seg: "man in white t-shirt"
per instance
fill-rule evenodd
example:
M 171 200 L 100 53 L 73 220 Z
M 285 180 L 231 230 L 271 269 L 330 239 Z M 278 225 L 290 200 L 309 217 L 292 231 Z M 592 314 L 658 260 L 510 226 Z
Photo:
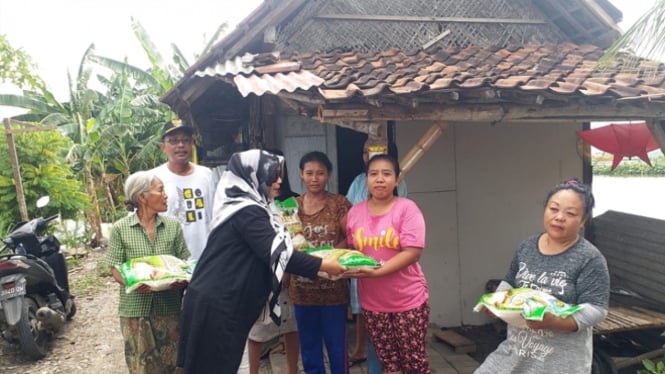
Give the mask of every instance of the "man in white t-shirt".
M 194 128 L 179 120 L 173 120 L 166 123 L 162 130 L 160 148 L 167 157 L 168 161 L 152 170 L 163 182 L 168 198 L 168 209 L 164 214 L 177 218 L 180 222 L 183 229 L 186 242 L 191 255 L 190 259 L 199 259 L 205 247 L 209 231 L 208 227 L 212 217 L 212 210 L 216 185 L 212 171 L 207 167 L 195 164 L 190 161 L 194 146 L 193 142 Z

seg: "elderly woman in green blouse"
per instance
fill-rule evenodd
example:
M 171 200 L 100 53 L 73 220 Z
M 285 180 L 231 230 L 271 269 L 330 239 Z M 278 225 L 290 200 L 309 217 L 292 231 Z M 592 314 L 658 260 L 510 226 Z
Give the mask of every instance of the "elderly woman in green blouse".
M 167 198 L 162 181 L 149 172 L 142 171 L 130 175 L 125 184 L 125 192 L 126 204 L 135 209 L 135 213 L 116 221 L 112 230 L 107 253 L 104 260 L 105 264 L 112 267 L 113 277 L 120 284 L 125 286 L 124 280 L 115 266 L 134 258 L 156 255 L 170 255 L 187 260 L 189 254 L 179 222 L 174 218 L 158 215 L 167 210 Z M 171 373 L 175 371 L 176 350 L 179 337 L 178 325 L 181 306 L 181 289 L 186 286 L 186 282 L 178 282 L 165 291 L 154 292 L 147 286 L 143 285 L 137 291 L 127 294 L 124 287 L 120 287 L 119 309 L 120 325 L 125 344 L 125 357 L 130 373 Z

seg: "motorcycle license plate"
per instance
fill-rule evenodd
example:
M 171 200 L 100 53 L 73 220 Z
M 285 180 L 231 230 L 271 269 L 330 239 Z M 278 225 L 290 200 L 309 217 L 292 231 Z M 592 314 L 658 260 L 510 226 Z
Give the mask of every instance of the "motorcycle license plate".
M 3 300 L 11 298 L 18 296 L 22 296 L 25 295 L 26 290 L 25 289 L 25 285 L 24 283 L 22 284 L 17 284 L 13 287 L 5 289 L 4 288 L 0 289 L 0 300 Z

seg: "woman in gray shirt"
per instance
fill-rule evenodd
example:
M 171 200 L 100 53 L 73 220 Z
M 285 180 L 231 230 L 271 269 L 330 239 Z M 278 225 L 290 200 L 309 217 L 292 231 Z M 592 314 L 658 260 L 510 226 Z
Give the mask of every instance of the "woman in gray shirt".
M 574 179 L 557 185 L 547 194 L 543 218 L 545 232 L 531 237 L 521 243 L 512 261 L 508 272 L 497 290 L 524 287 L 543 291 L 568 304 L 578 304 L 584 307 L 568 318 L 562 318 L 546 313 L 542 321 L 527 321 L 527 328 L 508 326 L 507 339 L 498 346 L 475 372 L 475 374 L 520 373 L 590 373 L 592 362 L 592 327 L 603 320 L 607 314 L 609 298 L 609 275 L 605 259 L 598 249 L 579 234 L 589 218 L 594 204 L 594 199 L 589 187 Z

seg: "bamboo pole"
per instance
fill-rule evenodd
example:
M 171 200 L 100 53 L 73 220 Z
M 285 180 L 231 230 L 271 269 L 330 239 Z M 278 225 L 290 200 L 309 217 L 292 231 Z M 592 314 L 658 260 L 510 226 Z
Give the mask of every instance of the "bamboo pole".
M 25 198 L 19 166 L 17 153 L 10 125 L 10 119 L 6 118 L 3 121 L 9 150 L 16 190 L 19 209 L 22 221 L 28 221 L 28 216 Z
M 425 133 L 400 161 L 400 181 L 404 179 L 406 175 L 410 172 L 415 165 L 426 153 L 448 128 L 449 124 L 445 122 L 434 122 L 430 128 Z
M 22 221 L 26 221 L 29 219 L 23 186 L 19 163 L 14 141 L 13 134 L 20 134 L 37 131 L 55 130 L 57 127 L 52 125 L 46 126 L 36 126 L 31 123 L 5 118 L 3 122 L 9 150 L 16 190 L 19 209 Z M 22 127 L 23 128 L 13 129 L 9 126 L 13 123 Z

